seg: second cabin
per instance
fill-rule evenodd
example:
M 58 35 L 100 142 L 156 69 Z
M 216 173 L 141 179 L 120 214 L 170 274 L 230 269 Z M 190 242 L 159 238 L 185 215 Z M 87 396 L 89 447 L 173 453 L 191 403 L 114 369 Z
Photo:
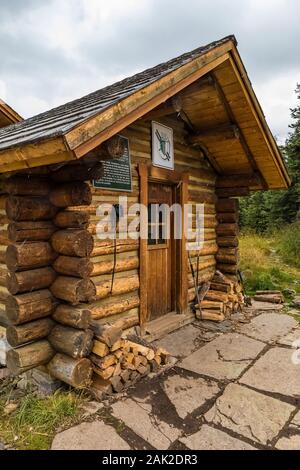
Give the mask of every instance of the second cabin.
M 266 122 L 238 52 L 235 37 L 229 36 L 64 105 L 0 130 L 0 170 L 2 174 L 0 276 L 1 323 L 7 327 L 7 338 L 11 348 L 7 355 L 8 366 L 16 374 L 44 364 L 52 375 L 76 387 L 87 387 L 93 381 L 99 389 L 119 391 L 127 384 L 168 361 L 168 352 L 150 347 L 151 340 L 198 319 L 221 321 L 243 308 L 244 297 L 238 275 L 238 197 L 247 195 L 252 191 L 287 188 L 290 182 L 280 152 Z M 165 210 L 179 206 L 178 214 Z

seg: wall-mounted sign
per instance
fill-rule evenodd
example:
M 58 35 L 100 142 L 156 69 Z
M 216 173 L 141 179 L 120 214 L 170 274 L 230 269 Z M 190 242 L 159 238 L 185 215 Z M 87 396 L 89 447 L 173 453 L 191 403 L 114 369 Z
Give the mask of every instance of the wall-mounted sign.
M 173 133 L 173 129 L 156 122 L 152 122 L 152 162 L 154 166 L 170 169 L 174 169 L 174 152 Z
M 127 138 L 121 136 L 125 143 L 125 149 L 123 154 L 121 158 L 111 160 L 103 161 L 104 173 L 102 178 L 93 181 L 93 186 L 97 188 L 120 191 L 132 191 L 131 163 L 129 147 L 129 142 Z

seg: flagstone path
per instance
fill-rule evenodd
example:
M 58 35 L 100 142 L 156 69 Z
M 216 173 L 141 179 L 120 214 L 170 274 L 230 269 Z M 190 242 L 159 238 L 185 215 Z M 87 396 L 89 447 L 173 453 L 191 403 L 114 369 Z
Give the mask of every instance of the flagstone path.
M 157 342 L 177 357 L 177 363 L 162 374 L 151 377 L 137 384 L 114 400 L 107 400 L 103 406 L 90 406 L 91 412 L 86 414 L 86 421 L 56 435 L 51 449 L 99 449 L 110 450 L 145 449 L 174 450 L 178 449 L 205 450 L 229 449 L 240 450 L 271 449 L 300 449 L 300 324 L 291 316 L 260 303 L 246 310 L 246 324 L 243 317 L 219 325 L 208 322 L 197 322 L 169 335 Z

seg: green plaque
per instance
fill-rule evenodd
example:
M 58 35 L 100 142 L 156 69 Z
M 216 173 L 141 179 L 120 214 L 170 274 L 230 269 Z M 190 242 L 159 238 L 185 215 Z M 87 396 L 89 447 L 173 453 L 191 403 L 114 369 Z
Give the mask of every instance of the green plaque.
M 103 161 L 104 173 L 103 177 L 97 180 L 93 180 L 93 187 L 98 188 L 119 191 L 132 191 L 131 161 L 130 159 L 129 142 L 127 138 L 120 136 L 125 142 L 125 149 L 123 154 L 121 158 L 111 160 Z

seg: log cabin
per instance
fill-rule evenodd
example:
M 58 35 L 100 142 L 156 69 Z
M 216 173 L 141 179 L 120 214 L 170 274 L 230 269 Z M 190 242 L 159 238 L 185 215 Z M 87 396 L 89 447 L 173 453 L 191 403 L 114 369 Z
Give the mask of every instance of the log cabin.
M 281 154 L 268 126 L 238 51 L 235 36 L 228 36 L 99 90 L 86 96 L 0 130 L 1 214 L 1 284 L 0 288 L 1 318 L 7 329 L 7 338 L 12 348 L 7 355 L 7 365 L 15 375 L 44 364 L 53 376 L 75 387 L 88 387 L 91 383 L 99 390 L 116 391 L 169 360 L 168 352 L 151 346 L 151 340 L 196 320 L 222 321 L 243 306 L 243 293 L 238 277 L 238 197 L 247 195 L 252 191 L 287 188 L 290 181 Z M 170 218 L 169 237 L 162 235 L 163 220 L 159 218 L 154 222 L 141 210 L 138 225 L 128 225 L 127 237 L 110 238 L 110 226 L 103 229 L 107 236 L 99 236 L 99 206 L 112 207 L 120 212 L 120 197 L 125 198 L 128 212 L 138 203 L 149 209 L 151 205 L 200 205 L 203 209 L 200 246 L 187 250 L 185 227 L 180 228 L 181 237 L 175 237 L 174 216 Z M 191 225 L 197 224 L 193 212 Z M 153 223 L 158 235 L 153 238 Z

